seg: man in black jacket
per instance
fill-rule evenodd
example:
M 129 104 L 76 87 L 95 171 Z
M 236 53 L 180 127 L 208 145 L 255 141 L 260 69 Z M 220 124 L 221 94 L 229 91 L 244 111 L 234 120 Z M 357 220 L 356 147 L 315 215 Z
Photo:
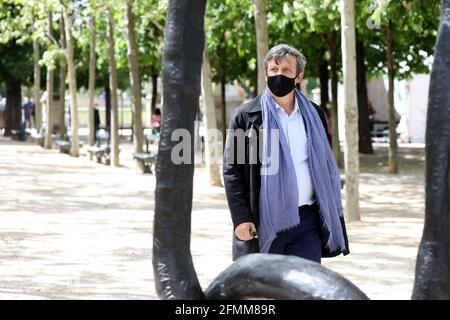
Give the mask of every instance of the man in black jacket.
M 295 86 L 299 85 L 303 77 L 306 60 L 296 49 L 286 45 L 278 45 L 270 50 L 265 58 L 266 80 L 270 94 L 275 99 L 276 113 L 282 129 L 280 134 L 284 134 L 289 144 L 291 156 L 294 164 L 298 189 L 298 211 L 302 222 L 297 227 L 287 230 L 278 230 L 276 237 L 271 244 L 268 253 L 272 253 L 298 256 L 320 263 L 320 258 L 335 256 L 349 253 L 347 236 L 343 217 L 340 218 L 342 232 L 345 242 L 345 247 L 330 251 L 326 246 L 330 234 L 323 226 L 319 205 L 316 200 L 314 189 L 308 168 L 308 151 L 306 147 L 307 136 L 304 123 L 294 93 Z M 244 254 L 261 252 L 258 240 L 258 231 L 260 220 L 261 161 L 262 137 L 258 129 L 262 129 L 263 119 L 261 109 L 261 95 L 248 103 L 237 108 L 230 121 L 224 157 L 224 164 L 223 171 L 226 193 L 234 227 L 233 242 L 233 261 Z M 319 116 L 328 139 L 331 144 L 324 113 L 317 105 L 312 104 Z M 270 199 L 271 202 L 279 199 Z

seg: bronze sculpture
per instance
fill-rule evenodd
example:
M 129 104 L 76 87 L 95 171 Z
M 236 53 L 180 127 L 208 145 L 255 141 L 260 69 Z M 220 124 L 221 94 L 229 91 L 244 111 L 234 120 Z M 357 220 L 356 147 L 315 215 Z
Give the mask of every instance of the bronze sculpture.
M 416 265 L 416 276 L 412 299 L 450 299 L 450 239 L 449 235 L 450 225 L 450 104 L 450 0 L 441 0 L 441 21 L 438 34 L 430 83 L 427 121 L 426 142 L 426 206 L 425 223 L 422 240 L 419 249 Z

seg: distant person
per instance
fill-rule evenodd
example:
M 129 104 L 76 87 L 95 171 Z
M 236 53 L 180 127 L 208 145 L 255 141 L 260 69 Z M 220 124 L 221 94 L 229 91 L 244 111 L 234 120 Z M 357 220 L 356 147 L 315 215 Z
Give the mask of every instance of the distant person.
M 97 142 L 98 140 L 98 134 L 100 127 L 100 116 L 98 108 L 98 104 L 96 103 L 94 106 L 94 141 Z
M 162 122 L 161 114 L 161 110 L 158 108 L 156 108 L 151 118 L 151 126 L 152 134 L 158 134 L 159 136 L 161 129 L 161 120 Z
M 31 98 L 27 98 L 27 102 L 23 105 L 25 121 L 25 128 L 32 128 L 33 126 L 34 120 L 33 118 L 35 113 L 34 108 L 35 110 L 35 105 Z
M 31 97 L 31 101 L 33 105 L 31 118 L 32 120 L 32 127 L 35 128 L 36 118 L 35 114 L 36 112 L 36 106 L 35 102 L 34 97 Z

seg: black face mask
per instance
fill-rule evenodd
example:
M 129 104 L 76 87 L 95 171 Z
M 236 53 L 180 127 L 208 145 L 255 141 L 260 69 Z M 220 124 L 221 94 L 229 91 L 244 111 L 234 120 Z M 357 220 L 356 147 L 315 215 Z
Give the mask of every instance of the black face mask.
M 272 76 L 268 77 L 267 83 L 268 87 L 273 94 L 278 97 L 282 97 L 285 96 L 291 92 L 296 87 L 295 82 L 296 77 L 292 78 L 287 77 L 283 75 L 275 75 L 277 76 Z

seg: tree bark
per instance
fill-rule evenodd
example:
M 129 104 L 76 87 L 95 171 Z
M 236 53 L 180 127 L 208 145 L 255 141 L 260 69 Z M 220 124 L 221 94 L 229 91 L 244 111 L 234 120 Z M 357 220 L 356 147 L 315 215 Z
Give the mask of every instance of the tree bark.
M 329 41 L 327 42 L 330 55 L 331 81 L 332 89 L 331 114 L 332 138 L 332 145 L 333 153 L 337 162 L 340 168 L 342 165 L 342 159 L 340 150 L 338 122 L 338 69 L 337 60 L 338 38 L 337 33 L 335 30 L 331 32 Z
M 412 299 L 429 300 L 450 300 L 450 294 L 450 165 L 450 71 L 450 0 L 441 0 L 441 22 L 437 39 L 430 82 L 426 132 L 426 186 L 425 221 L 422 238 L 418 252 L 416 266 L 415 280 Z
M 35 124 L 36 130 L 39 134 L 42 129 L 42 119 L 41 86 L 41 68 L 39 64 L 40 56 L 40 50 L 37 38 L 35 36 L 33 39 L 34 63 L 34 77 L 35 113 Z M 33 32 L 35 32 L 34 22 L 35 20 L 35 15 L 33 10 Z
M 133 115 L 134 119 L 133 124 L 134 128 L 134 148 L 135 152 L 143 152 L 143 146 L 144 140 L 142 118 L 142 102 L 141 93 L 140 70 L 138 58 L 138 49 L 135 36 L 133 12 L 132 8 L 133 2 L 132 0 L 127 0 L 126 3 L 127 36 L 128 52 L 128 60 L 130 76 L 130 80 L 132 95 L 132 102 L 134 109 Z M 141 161 L 137 161 L 138 167 Z
M 66 51 L 66 57 L 68 65 L 69 87 L 70 94 L 71 98 L 70 111 L 71 109 L 71 121 L 70 125 L 72 133 L 71 140 L 72 145 L 71 150 L 71 155 L 75 157 L 79 157 L 79 145 L 78 126 L 79 128 L 78 119 L 77 89 L 76 77 L 76 73 L 74 57 L 74 47 L 72 35 L 72 21 L 65 8 L 63 12 L 66 35 L 67 46 Z
M 341 0 L 340 4 L 341 14 L 342 57 L 344 82 L 345 108 L 345 146 L 344 155 L 346 182 L 345 185 L 345 214 L 348 221 L 360 221 L 359 198 L 359 168 L 358 133 L 358 118 L 357 95 L 356 38 L 355 37 L 355 7 L 354 0 Z
M 157 88 L 158 82 L 158 76 L 155 72 L 152 76 L 152 93 L 151 106 L 151 110 L 150 119 L 149 123 L 151 123 L 151 116 L 155 111 L 157 103 L 157 98 L 158 92 Z
M 394 81 L 395 77 L 394 56 L 393 27 L 392 20 L 389 20 L 388 27 L 386 31 L 387 51 L 387 59 L 389 82 L 388 100 L 389 108 L 389 151 L 389 174 L 398 174 L 397 147 L 397 140 L 396 125 L 395 116 L 394 93 Z
M 253 92 L 252 92 L 254 97 L 257 97 L 258 95 L 258 74 L 259 72 L 256 68 L 253 74 L 253 79 L 250 80 L 253 85 Z
M 319 63 L 319 71 L 320 91 L 321 101 L 320 106 L 323 111 L 324 111 L 328 110 L 329 96 L 329 84 L 328 86 L 329 78 L 328 63 L 322 55 L 322 57 Z
M 221 86 L 221 97 L 219 102 L 217 103 L 215 103 L 215 107 L 216 117 L 217 127 L 222 133 L 222 135 L 225 134 L 226 129 L 226 125 L 224 117 L 224 111 L 223 113 L 224 107 L 224 102 L 223 100 L 224 98 L 222 94 L 222 84 Z
M 118 104 L 117 81 L 117 75 L 115 55 L 114 28 L 111 7 L 108 7 L 107 11 L 108 19 L 108 30 L 107 35 L 108 49 L 109 71 L 109 76 L 111 95 L 111 165 L 116 167 L 120 166 L 119 154 L 119 136 L 118 131 L 119 127 L 118 118 Z
M 217 119 L 218 129 L 221 131 L 224 138 L 223 142 L 225 142 L 227 124 L 226 117 L 226 77 L 227 73 L 226 58 L 225 35 L 223 33 L 222 40 L 220 46 L 221 47 L 220 52 L 221 60 L 220 71 L 220 92 L 221 96 L 220 103 L 216 105 L 216 110 L 217 114 L 216 121 Z
M 47 114 L 47 118 L 45 142 L 44 147 L 47 149 L 51 149 L 53 144 L 53 137 L 52 137 L 54 126 L 54 108 L 53 104 L 54 88 L 54 71 L 51 66 L 47 66 L 47 99 L 46 104 Z M 50 42 L 52 42 L 53 37 L 52 22 L 53 18 L 52 12 L 48 12 L 47 15 L 48 25 L 48 29 L 47 34 Z
M 266 0 L 253 0 L 253 4 L 254 10 L 256 33 L 257 53 L 258 80 L 258 94 L 262 93 L 262 91 L 266 85 L 265 80 L 265 76 L 264 59 L 269 49 L 268 46 L 268 38 L 267 21 L 266 4 Z
M 6 97 L 5 120 L 5 128 L 4 137 L 10 137 L 12 133 L 12 130 L 20 131 L 22 127 L 22 106 L 21 102 L 22 98 L 21 91 L 21 82 L 18 80 L 12 79 L 6 83 Z
M 224 68 L 223 71 L 221 82 L 221 100 L 222 104 L 221 113 L 222 125 L 221 130 L 224 135 L 224 137 L 226 137 L 225 132 L 227 124 L 226 117 L 226 71 Z
M 111 91 L 109 85 L 109 79 L 108 77 L 108 82 L 105 87 L 105 110 L 106 116 L 105 114 L 106 120 L 106 131 L 108 132 L 109 138 L 110 140 L 111 134 Z
M 218 163 L 219 158 L 217 153 L 219 150 L 223 150 L 222 145 L 218 148 L 217 143 L 221 143 L 223 140 L 211 134 L 218 131 L 216 117 L 212 84 L 210 61 L 207 48 L 205 48 L 202 70 L 202 92 L 205 115 L 205 124 L 206 128 L 205 141 L 205 156 L 206 168 L 208 173 L 210 185 L 213 186 L 222 186 L 220 175 L 220 171 Z
M 358 121 L 359 135 L 359 149 L 360 153 L 365 154 L 373 154 L 372 142 L 370 132 L 370 127 L 368 109 L 368 100 L 367 87 L 366 68 L 365 64 L 364 43 L 361 41 L 357 41 L 356 47 L 357 67 L 357 85 L 358 107 L 359 123 Z
M 162 128 L 156 171 L 155 213 L 153 247 L 153 267 L 155 275 L 155 285 L 158 296 L 163 299 L 202 299 L 204 296 L 197 277 L 190 252 L 190 235 L 194 166 L 193 155 L 194 121 L 198 109 L 202 58 L 204 47 L 204 16 L 206 4 L 206 0 L 193 1 L 189 0 L 170 0 L 166 22 L 163 71 L 164 119 L 165 124 Z M 191 156 L 190 163 L 175 164 L 172 160 L 172 151 L 179 142 L 171 140 L 172 133 L 177 129 L 185 129 L 189 134 Z
M 64 56 L 60 59 L 60 88 L 59 86 L 60 92 L 60 118 L 59 123 L 60 121 L 59 131 L 61 139 L 65 139 L 67 134 L 66 130 L 65 119 L 65 93 L 66 89 L 67 67 L 66 60 Z M 61 35 L 60 42 L 60 46 L 62 50 L 66 50 L 66 42 L 64 22 L 63 18 L 61 16 L 60 21 L 60 29 Z
M 89 23 L 90 31 L 91 31 L 90 46 L 89 74 L 88 86 L 89 104 L 89 145 L 92 146 L 95 144 L 95 134 L 96 136 L 95 127 L 94 111 L 95 105 L 95 88 L 96 66 L 96 38 L 97 34 L 96 25 L 96 20 L 94 15 L 91 15 Z M 90 158 L 92 158 L 92 153 L 90 153 Z

